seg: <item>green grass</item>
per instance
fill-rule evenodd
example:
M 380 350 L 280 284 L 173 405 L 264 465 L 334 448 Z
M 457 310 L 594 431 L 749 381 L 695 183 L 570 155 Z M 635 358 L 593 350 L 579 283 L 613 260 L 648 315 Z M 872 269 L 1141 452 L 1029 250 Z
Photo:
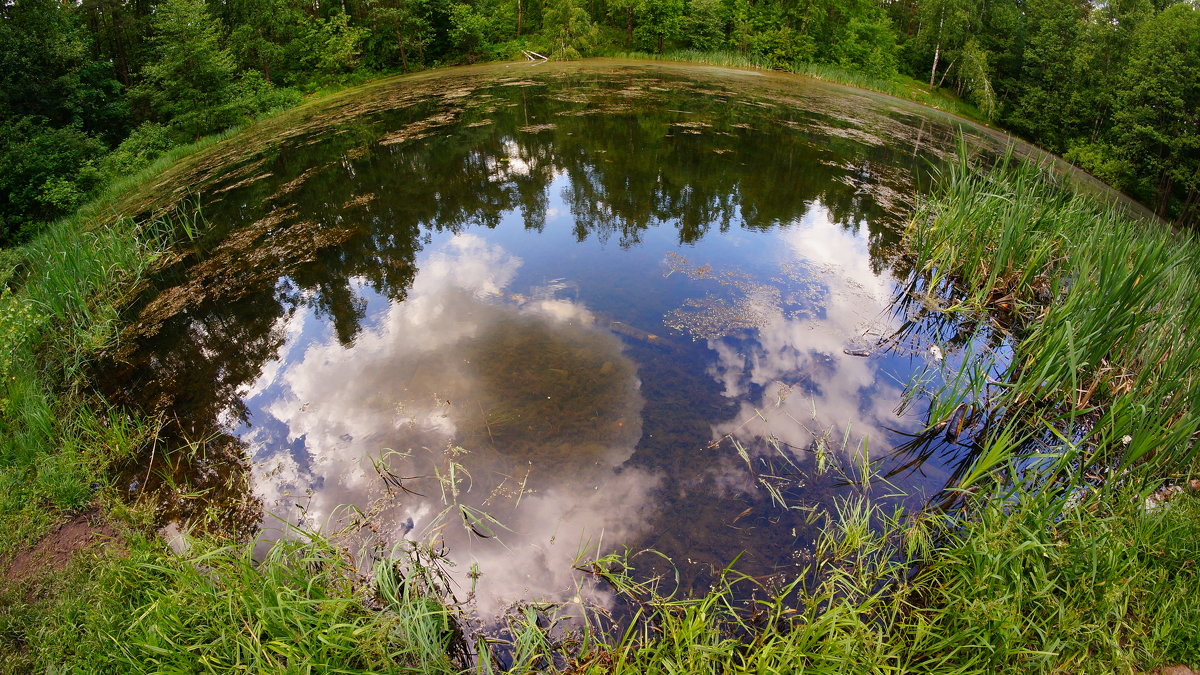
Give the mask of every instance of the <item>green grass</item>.
M 975 106 L 940 89 L 930 90 L 927 86 L 910 77 L 898 74 L 887 78 L 876 77 L 828 64 L 808 63 L 796 63 L 782 67 L 759 58 L 736 52 L 718 51 L 676 50 L 661 54 L 617 51 L 604 55 L 613 58 L 621 58 L 696 63 L 735 68 L 765 70 L 779 70 L 886 94 L 915 102 L 969 119 L 980 124 L 987 124 L 985 118 Z
M 116 336 L 120 301 L 154 261 L 155 248 L 132 221 L 123 219 L 95 229 L 81 229 L 79 221 L 61 221 L 10 257 L 24 282 L 15 290 L 6 287 L 0 299 L 0 500 L 0 528 L 9 534 L 0 545 L 1 557 L 40 534 L 61 511 L 77 508 L 91 500 L 90 482 L 102 479 L 108 460 L 128 455 L 145 432 L 139 425 L 91 401 L 84 385 L 84 366 Z
M 77 672 L 419 672 L 424 673 L 497 672 L 503 663 L 516 673 L 553 672 L 609 673 L 1128 672 L 1174 663 L 1200 665 L 1200 604 L 1200 497 L 1179 495 L 1165 508 L 1146 513 L 1131 482 L 1123 488 L 1091 493 L 1066 507 L 1047 492 L 999 491 L 975 500 L 963 515 L 887 513 L 859 497 L 843 501 L 827 519 L 806 575 L 783 586 L 770 586 L 728 568 L 711 591 L 698 597 L 673 594 L 673 578 L 646 579 L 638 574 L 650 553 L 613 555 L 581 565 L 581 571 L 603 578 L 635 614 L 634 622 L 615 625 L 599 610 L 571 630 L 549 606 L 520 605 L 507 617 L 509 636 L 482 641 L 467 634 L 469 608 L 453 600 L 439 560 L 422 549 L 399 549 L 362 576 L 352 554 L 318 535 L 274 545 L 261 561 L 252 557 L 253 545 L 193 541 L 187 554 L 174 555 L 158 540 L 129 535 L 124 552 L 81 559 L 51 581 L 54 590 L 35 602 L 6 602 L 26 590 L 18 587 L 0 591 L 0 646 L 9 655 L 0 672 L 65 669 Z
M 915 218 L 906 235 L 925 288 L 949 288 L 958 300 L 943 312 L 983 318 L 1000 309 L 1012 314 L 1016 356 L 1001 381 L 963 381 L 976 399 L 984 389 L 997 420 L 967 484 L 1039 441 L 1041 448 L 1077 469 L 1123 467 L 1149 461 L 1168 473 L 1190 465 L 1196 459 L 1195 435 L 1200 428 L 1200 300 L 1200 245 L 1194 235 L 1126 216 L 1118 206 L 1103 206 L 1060 185 L 1049 170 L 1008 157 L 988 171 L 974 169 L 963 152 Z M 935 418 L 943 419 L 950 404 L 965 397 L 962 390 L 948 392 Z
M 12 603 L 0 616 L 0 639 L 19 660 L 7 661 L 0 673 L 61 667 L 80 673 L 241 672 L 266 673 L 332 672 L 347 673 L 404 672 L 454 672 L 464 661 L 452 656 L 463 640 L 452 605 L 446 601 L 444 580 L 427 577 L 430 567 L 414 568 L 413 558 L 390 559 L 375 572 L 376 580 L 404 578 L 412 583 L 365 585 L 347 554 L 322 538 L 288 541 L 272 546 L 261 561 L 253 557 L 253 545 L 221 545 L 191 540 L 192 549 L 184 555 L 174 555 L 159 541 L 133 535 L 128 538 L 126 552 L 80 560 L 58 578 L 52 603 Z
M 661 598 L 619 572 L 612 581 L 641 607 L 646 620 L 618 641 L 584 657 L 584 672 L 670 673 L 785 672 L 1127 672 L 1173 662 L 1200 663 L 1200 639 L 1194 629 L 1200 619 L 1200 609 L 1190 599 L 1200 586 L 1195 557 L 1200 553 L 1200 499 L 1180 500 L 1163 513 L 1143 514 L 1135 502 L 1094 497 L 1051 519 L 1048 498 L 1025 492 L 976 503 L 964 520 L 935 519 L 920 523 L 879 514 L 861 502 L 844 503 L 818 543 L 814 572 L 820 581 L 809 589 L 798 583 L 782 591 L 766 589 L 750 613 L 732 599 L 756 583 L 730 572 L 712 593 L 697 599 Z M 882 530 L 871 530 L 868 520 L 884 519 Z
M 906 233 L 919 287 L 939 292 L 938 313 L 989 323 L 997 311 L 1010 314 L 1017 356 L 1002 381 L 964 375 L 939 394 L 942 414 L 965 398 L 987 399 L 999 421 L 985 434 L 955 514 L 885 512 L 861 498 L 842 502 L 828 517 L 807 573 L 788 585 L 770 587 L 730 569 L 710 593 L 681 598 L 639 575 L 639 555 L 611 556 L 581 566 L 610 585 L 638 615 L 630 625 L 613 625 L 594 612 L 583 630 L 549 632 L 540 618 L 554 608 L 523 606 L 509 618 L 511 636 L 499 644 L 467 639 L 467 611 L 450 597 L 438 560 L 421 551 L 397 551 L 367 574 L 339 542 L 315 537 L 275 545 L 258 561 L 251 545 L 198 540 L 186 554 L 174 555 L 148 530 L 129 529 L 121 544 L 44 578 L 0 587 L 0 672 L 445 672 L 497 670 L 503 652 L 516 672 L 1130 672 L 1178 662 L 1200 667 L 1200 498 L 1186 493 L 1150 513 L 1141 504 L 1164 481 L 1195 476 L 1197 321 L 1197 246 L 1194 237 L 1133 219 L 1065 189 L 1039 167 L 1007 160 L 991 171 L 977 170 L 964 157 L 945 175 Z M 170 240 L 185 228 L 165 217 L 144 225 L 114 216 L 113 206 L 194 148 L 179 149 L 23 248 L 0 252 L 0 549 L 3 558 L 28 545 L 64 514 L 93 500 L 90 481 L 104 482 L 112 462 L 137 451 L 155 432 L 153 424 L 111 409 L 88 395 L 86 366 L 118 333 L 119 308 Z M 1052 474 L 1027 474 L 1030 453 L 1044 455 Z M 472 666 L 468 651 L 486 655 Z

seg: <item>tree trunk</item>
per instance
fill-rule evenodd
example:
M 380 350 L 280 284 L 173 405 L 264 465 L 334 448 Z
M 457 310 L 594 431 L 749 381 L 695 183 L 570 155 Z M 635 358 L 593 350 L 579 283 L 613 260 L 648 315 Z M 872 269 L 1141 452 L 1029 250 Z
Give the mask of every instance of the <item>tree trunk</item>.
M 634 11 L 632 7 L 627 8 L 626 45 L 626 49 L 630 48 L 632 43 L 633 25 Z
M 943 85 L 945 80 L 949 73 L 952 69 L 956 61 L 954 58 L 946 68 L 942 76 L 938 81 L 937 88 L 941 88 Z M 959 84 L 959 93 L 961 96 L 961 81 Z
M 517 18 L 516 33 L 517 37 L 520 37 L 522 32 L 523 16 L 523 6 L 521 0 L 517 0 Z
M 396 35 L 402 62 L 402 71 L 407 72 L 408 70 L 405 44 L 402 38 L 399 30 L 398 29 Z
M 1157 192 L 1158 203 L 1155 209 L 1155 214 L 1166 221 L 1168 218 L 1168 209 L 1170 197 L 1173 186 L 1173 181 L 1166 170 L 1162 170 L 1160 174 L 1160 178 L 1156 192 Z
M 940 16 L 939 21 L 938 35 L 935 48 L 935 52 L 929 85 L 931 93 L 934 87 L 934 81 L 940 56 L 941 31 L 943 24 L 943 18 Z

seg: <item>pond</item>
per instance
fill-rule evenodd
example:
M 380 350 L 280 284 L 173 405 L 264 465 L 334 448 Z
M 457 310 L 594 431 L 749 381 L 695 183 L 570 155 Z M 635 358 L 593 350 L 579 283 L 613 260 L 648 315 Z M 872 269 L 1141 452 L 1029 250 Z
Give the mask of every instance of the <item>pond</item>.
M 604 603 L 604 590 L 581 581 L 575 562 L 614 551 L 655 550 L 671 560 L 683 588 L 702 588 L 739 554 L 738 569 L 761 578 L 799 575 L 808 559 L 819 515 L 840 499 L 868 491 L 918 509 L 950 482 L 962 447 L 942 438 L 915 448 L 912 436 L 926 425 L 926 403 L 904 393 L 914 378 L 953 370 L 937 329 L 898 332 L 914 313 L 895 303 L 907 273 L 896 246 L 912 205 L 964 132 L 973 147 L 999 148 L 992 134 L 919 106 L 809 79 L 711 68 L 602 61 L 567 64 L 499 64 L 390 80 L 273 119 L 217 148 L 157 189 L 201 208 L 205 224 L 200 234 L 172 254 L 130 311 L 130 324 L 98 371 L 107 397 L 164 419 L 163 437 L 123 478 L 131 499 L 152 499 L 163 524 L 267 541 L 303 529 L 353 532 L 371 556 L 406 540 L 432 542 L 447 554 L 453 576 L 484 613 L 496 614 L 514 601 L 587 598 Z

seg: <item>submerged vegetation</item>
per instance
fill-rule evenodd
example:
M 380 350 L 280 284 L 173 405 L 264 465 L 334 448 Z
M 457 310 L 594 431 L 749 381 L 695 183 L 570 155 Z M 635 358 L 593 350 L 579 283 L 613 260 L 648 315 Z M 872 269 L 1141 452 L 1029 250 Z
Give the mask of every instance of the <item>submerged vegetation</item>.
M 630 51 L 791 71 L 874 89 L 995 123 L 1073 161 L 1105 181 L 1141 199 L 1161 216 L 1191 226 L 1200 218 L 1200 157 L 1194 139 L 1200 100 L 1200 12 L 1193 3 L 1142 0 L 1095 5 L 1046 0 L 973 3 L 956 0 L 752 2 L 737 0 L 356 0 L 324 5 L 278 0 L 53 3 L 48 0 L 19 0 L 0 7 L 0 115 L 6 120 L 0 139 L 0 245 L 25 241 L 51 221 L 68 214 L 116 180 L 175 146 L 295 104 L 321 88 L 354 83 L 374 75 L 486 60 L 513 59 L 534 51 L 558 59 Z
M 1200 569 L 1200 499 L 1189 479 L 1196 477 L 1197 385 L 1197 244 L 1192 237 L 1072 193 L 1041 167 L 1009 159 L 982 170 L 962 156 L 916 214 L 906 235 L 913 271 L 908 298 L 972 334 L 976 330 L 1004 333 L 1014 347 L 1011 360 L 985 350 L 964 359 L 964 375 L 933 391 L 930 431 L 969 437 L 973 459 L 952 492 L 956 510 L 889 511 L 864 496 L 847 498 L 826 515 L 806 569 L 792 583 L 777 585 L 738 574 L 736 560 L 706 595 L 679 594 L 653 551 L 579 560 L 579 574 L 599 579 L 617 594 L 622 613 L 584 607 L 584 622 L 565 620 L 579 608 L 524 604 L 506 614 L 504 630 L 484 637 L 460 589 L 449 588 L 439 556 L 417 547 L 381 552 L 374 561 L 358 559 L 337 536 L 308 533 L 255 554 L 255 545 L 200 538 L 178 555 L 150 532 L 148 515 L 126 505 L 106 478 L 113 463 L 154 441 L 156 426 L 91 398 L 86 369 L 117 334 L 118 311 L 166 245 L 194 230 L 193 213 L 168 214 L 146 223 L 104 216 L 101 208 L 59 223 L 27 245 L 5 251 L 1 300 L 0 519 L 5 559 L 32 543 L 59 516 L 99 499 L 122 524 L 121 544 L 43 577 L 6 578 L 0 590 L 0 673 L 62 668 L 85 672 L 229 671 L 290 672 L 306 667 L 344 672 L 936 672 L 1122 672 L 1178 663 L 1200 665 Z M 862 469 L 858 481 L 881 480 Z

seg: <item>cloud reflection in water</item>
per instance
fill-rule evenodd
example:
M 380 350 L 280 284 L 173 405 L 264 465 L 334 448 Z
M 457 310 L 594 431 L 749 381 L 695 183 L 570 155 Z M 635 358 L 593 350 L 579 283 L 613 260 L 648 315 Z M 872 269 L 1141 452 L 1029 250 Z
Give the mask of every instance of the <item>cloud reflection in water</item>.
M 346 521 L 345 504 L 377 513 L 373 525 L 380 540 L 390 543 L 403 536 L 443 539 L 463 586 L 470 563 L 477 563 L 482 573 L 477 596 L 482 613 L 496 613 L 513 600 L 561 599 L 574 594 L 572 562 L 582 551 L 618 545 L 640 533 L 658 477 L 649 470 L 621 468 L 641 437 L 642 398 L 634 364 L 622 352 L 622 343 L 583 306 L 545 291 L 526 297 L 508 292 L 522 260 L 473 234 L 455 236 L 423 260 L 407 298 L 387 308 L 374 328 L 364 331 L 348 349 L 331 338 L 297 346 L 285 367 L 268 366 L 248 397 L 253 426 L 244 436 L 254 449 L 254 489 L 267 511 L 290 522 L 331 529 Z M 497 536 L 486 540 L 469 531 L 452 502 L 488 513 L 504 527 L 480 521 L 475 528 Z M 411 491 L 387 491 L 373 462 L 380 462 Z M 302 316 L 288 325 L 291 336 L 303 330 Z
M 903 383 L 893 383 L 881 372 L 879 360 L 846 355 L 842 350 L 865 333 L 886 334 L 890 320 L 886 312 L 894 283 L 889 275 L 873 271 L 867 240 L 835 223 L 819 205 L 778 235 L 785 248 L 783 265 L 799 263 L 821 271 L 817 278 L 826 289 L 817 311 L 797 316 L 776 306 L 763 315 L 751 341 L 717 337 L 707 342 L 717 358 L 709 373 L 724 387 L 725 395 L 740 400 L 740 410 L 734 420 L 713 426 L 715 439 L 729 435 L 752 447 L 771 437 L 796 450 L 811 448 L 815 440 L 831 431 L 831 444 L 838 448 L 848 429 L 848 452 L 860 452 L 865 440 L 873 457 L 888 451 L 889 428 L 898 427 L 895 411 L 903 392 Z

